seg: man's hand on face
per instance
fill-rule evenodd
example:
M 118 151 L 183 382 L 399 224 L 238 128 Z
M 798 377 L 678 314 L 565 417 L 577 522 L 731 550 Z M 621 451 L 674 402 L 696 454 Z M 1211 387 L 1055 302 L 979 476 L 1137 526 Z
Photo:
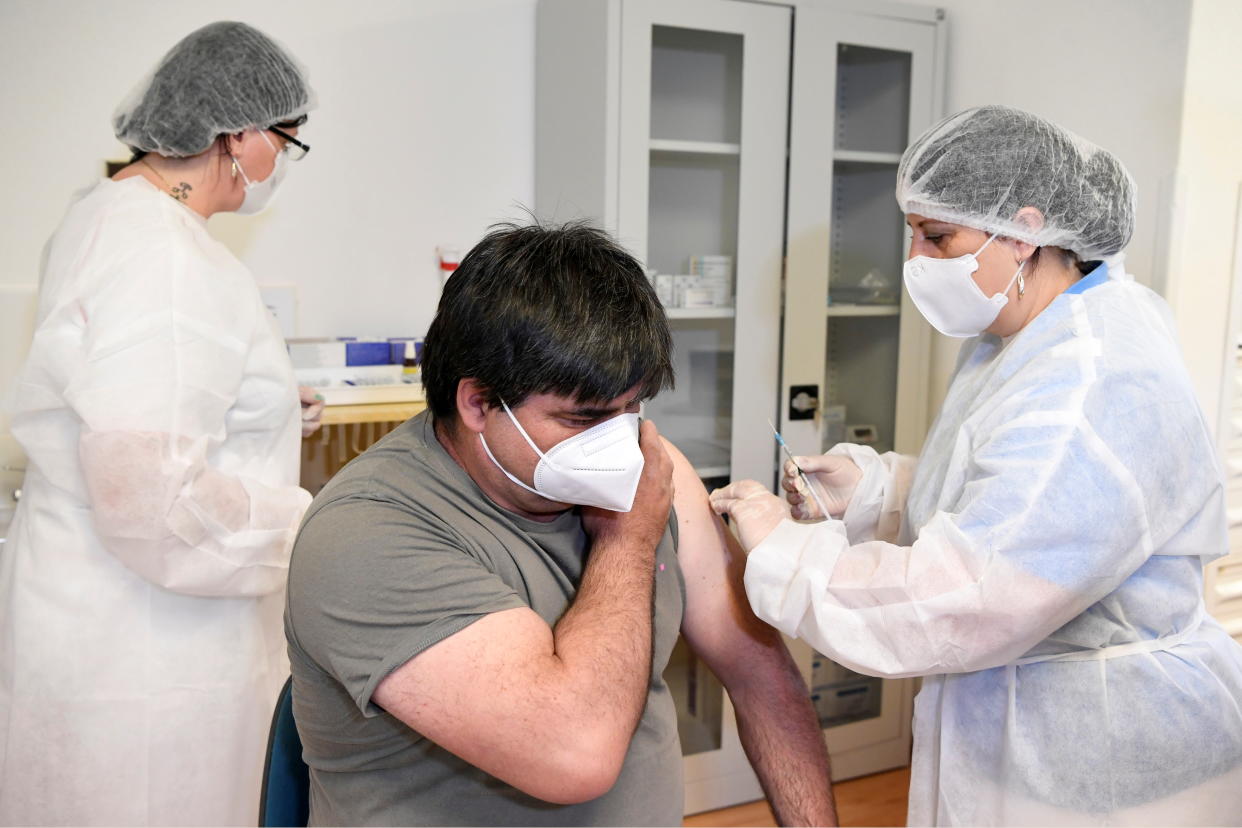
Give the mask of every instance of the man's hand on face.
M 644 466 L 631 510 L 625 513 L 590 507 L 582 507 L 583 527 L 595 546 L 615 541 L 626 541 L 654 549 L 665 531 L 671 507 L 673 492 L 672 472 L 674 468 L 653 421 L 645 420 L 640 427 L 639 442 L 644 455 Z

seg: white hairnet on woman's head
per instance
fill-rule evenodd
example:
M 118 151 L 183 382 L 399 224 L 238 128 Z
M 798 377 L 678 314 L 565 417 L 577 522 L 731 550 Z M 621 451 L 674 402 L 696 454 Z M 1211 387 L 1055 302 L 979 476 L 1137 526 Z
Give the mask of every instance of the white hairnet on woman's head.
M 1049 121 L 1023 111 L 1001 106 L 984 106 L 954 114 L 927 130 L 904 152 L 898 172 L 897 199 L 902 211 L 963 225 L 1042 246 L 1056 246 L 1073 252 L 1084 262 L 1121 252 L 1132 236 L 1136 206 L 1135 183 L 1117 157 Z M 1042 215 L 1042 223 L 1015 218 L 1023 207 L 1035 207 Z
M 207 25 L 186 36 L 167 53 L 150 76 L 140 83 L 116 112 L 113 120 L 116 137 L 131 148 L 176 157 L 187 157 L 206 151 L 218 135 L 235 133 L 252 126 L 264 127 L 301 116 L 317 102 L 304 70 L 288 51 L 257 29 L 243 23 L 223 21 Z

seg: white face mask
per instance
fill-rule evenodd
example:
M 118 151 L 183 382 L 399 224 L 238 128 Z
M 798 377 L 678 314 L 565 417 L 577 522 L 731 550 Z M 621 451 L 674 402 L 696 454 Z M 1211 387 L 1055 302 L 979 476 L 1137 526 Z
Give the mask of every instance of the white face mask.
M 239 161 L 233 156 L 233 163 L 245 182 L 245 190 L 242 204 L 234 212 L 245 215 L 256 214 L 270 205 L 274 199 L 276 190 L 287 169 L 287 158 L 285 153 L 276 147 L 268 137 L 265 130 L 258 131 L 275 153 L 274 167 L 272 173 L 264 181 L 252 181 L 247 175 Z
M 555 502 L 596 507 L 619 512 L 630 512 L 644 464 L 644 457 L 638 442 L 639 418 L 637 414 L 625 413 L 598 424 L 557 444 L 546 452 L 541 452 L 503 401 L 504 408 L 510 419 L 540 459 L 534 472 L 533 487 L 518 479 L 498 462 L 480 432 L 480 439 L 489 458 L 511 481 L 528 491 Z
M 1007 292 L 1021 276 L 1025 261 L 1019 267 L 1005 290 L 990 297 L 985 296 L 971 275 L 979 268 L 977 257 L 996 237 L 994 233 L 976 253 L 945 259 L 922 256 L 911 257 L 903 266 L 903 281 L 915 305 L 932 326 L 946 336 L 961 338 L 979 335 L 992 324 L 1008 301 Z

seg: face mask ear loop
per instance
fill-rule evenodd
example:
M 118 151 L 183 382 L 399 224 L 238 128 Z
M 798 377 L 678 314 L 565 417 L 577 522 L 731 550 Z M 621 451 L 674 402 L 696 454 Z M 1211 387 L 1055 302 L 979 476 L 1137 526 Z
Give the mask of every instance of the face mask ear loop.
M 236 178 L 238 173 L 240 172 L 244 182 L 248 186 L 252 183 L 234 155 L 229 153 L 232 160 L 232 177 Z M 265 130 L 257 130 L 265 141 L 276 153 L 280 152 L 267 136 Z
M 258 130 L 259 134 L 262 136 L 271 149 L 272 148 L 275 153 L 279 153 L 280 151 L 267 136 L 267 130 Z
M 973 255 L 977 257 L 985 249 L 996 239 L 999 233 L 993 233 L 989 238 Z
M 1025 281 L 1022 274 L 1027 260 L 1023 260 L 1003 293 L 1000 295 L 1007 295 L 1009 291 L 1013 286 L 1016 281 L 1018 285 L 1018 296 L 1019 300 L 1023 297 L 1025 289 Z M 977 257 L 982 251 L 996 239 L 999 233 L 994 233 L 974 255 Z
M 230 154 L 232 161 L 233 176 L 235 179 L 239 172 L 246 186 L 250 186 L 251 182 L 244 170 L 244 169 L 237 160 L 236 157 Z
M 482 433 L 479 433 L 480 440 L 488 456 L 496 467 L 511 481 L 526 490 L 542 497 L 545 496 L 534 488 L 526 484 L 502 466 L 491 451 Z
M 536 445 L 518 421 L 505 401 L 502 398 L 502 406 L 519 432 L 530 446 L 541 459 L 545 458 L 544 454 Z

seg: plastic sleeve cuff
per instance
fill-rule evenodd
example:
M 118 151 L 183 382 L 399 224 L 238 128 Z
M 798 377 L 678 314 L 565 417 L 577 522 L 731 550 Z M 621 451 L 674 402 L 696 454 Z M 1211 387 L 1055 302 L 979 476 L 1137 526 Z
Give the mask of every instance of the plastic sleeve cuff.
M 841 521 L 831 520 L 812 523 L 800 523 L 785 519 L 748 556 L 744 579 L 747 594 L 755 614 L 762 620 L 789 635 L 797 637 L 800 625 L 816 599 L 816 583 L 826 585 L 842 549 L 848 547 L 845 526 Z
M 862 477 L 855 488 L 842 519 L 845 524 L 850 541 L 855 544 L 874 539 L 884 500 L 889 477 L 888 470 L 880 456 L 871 447 L 845 443 L 836 445 L 827 454 L 849 457 L 862 471 Z

